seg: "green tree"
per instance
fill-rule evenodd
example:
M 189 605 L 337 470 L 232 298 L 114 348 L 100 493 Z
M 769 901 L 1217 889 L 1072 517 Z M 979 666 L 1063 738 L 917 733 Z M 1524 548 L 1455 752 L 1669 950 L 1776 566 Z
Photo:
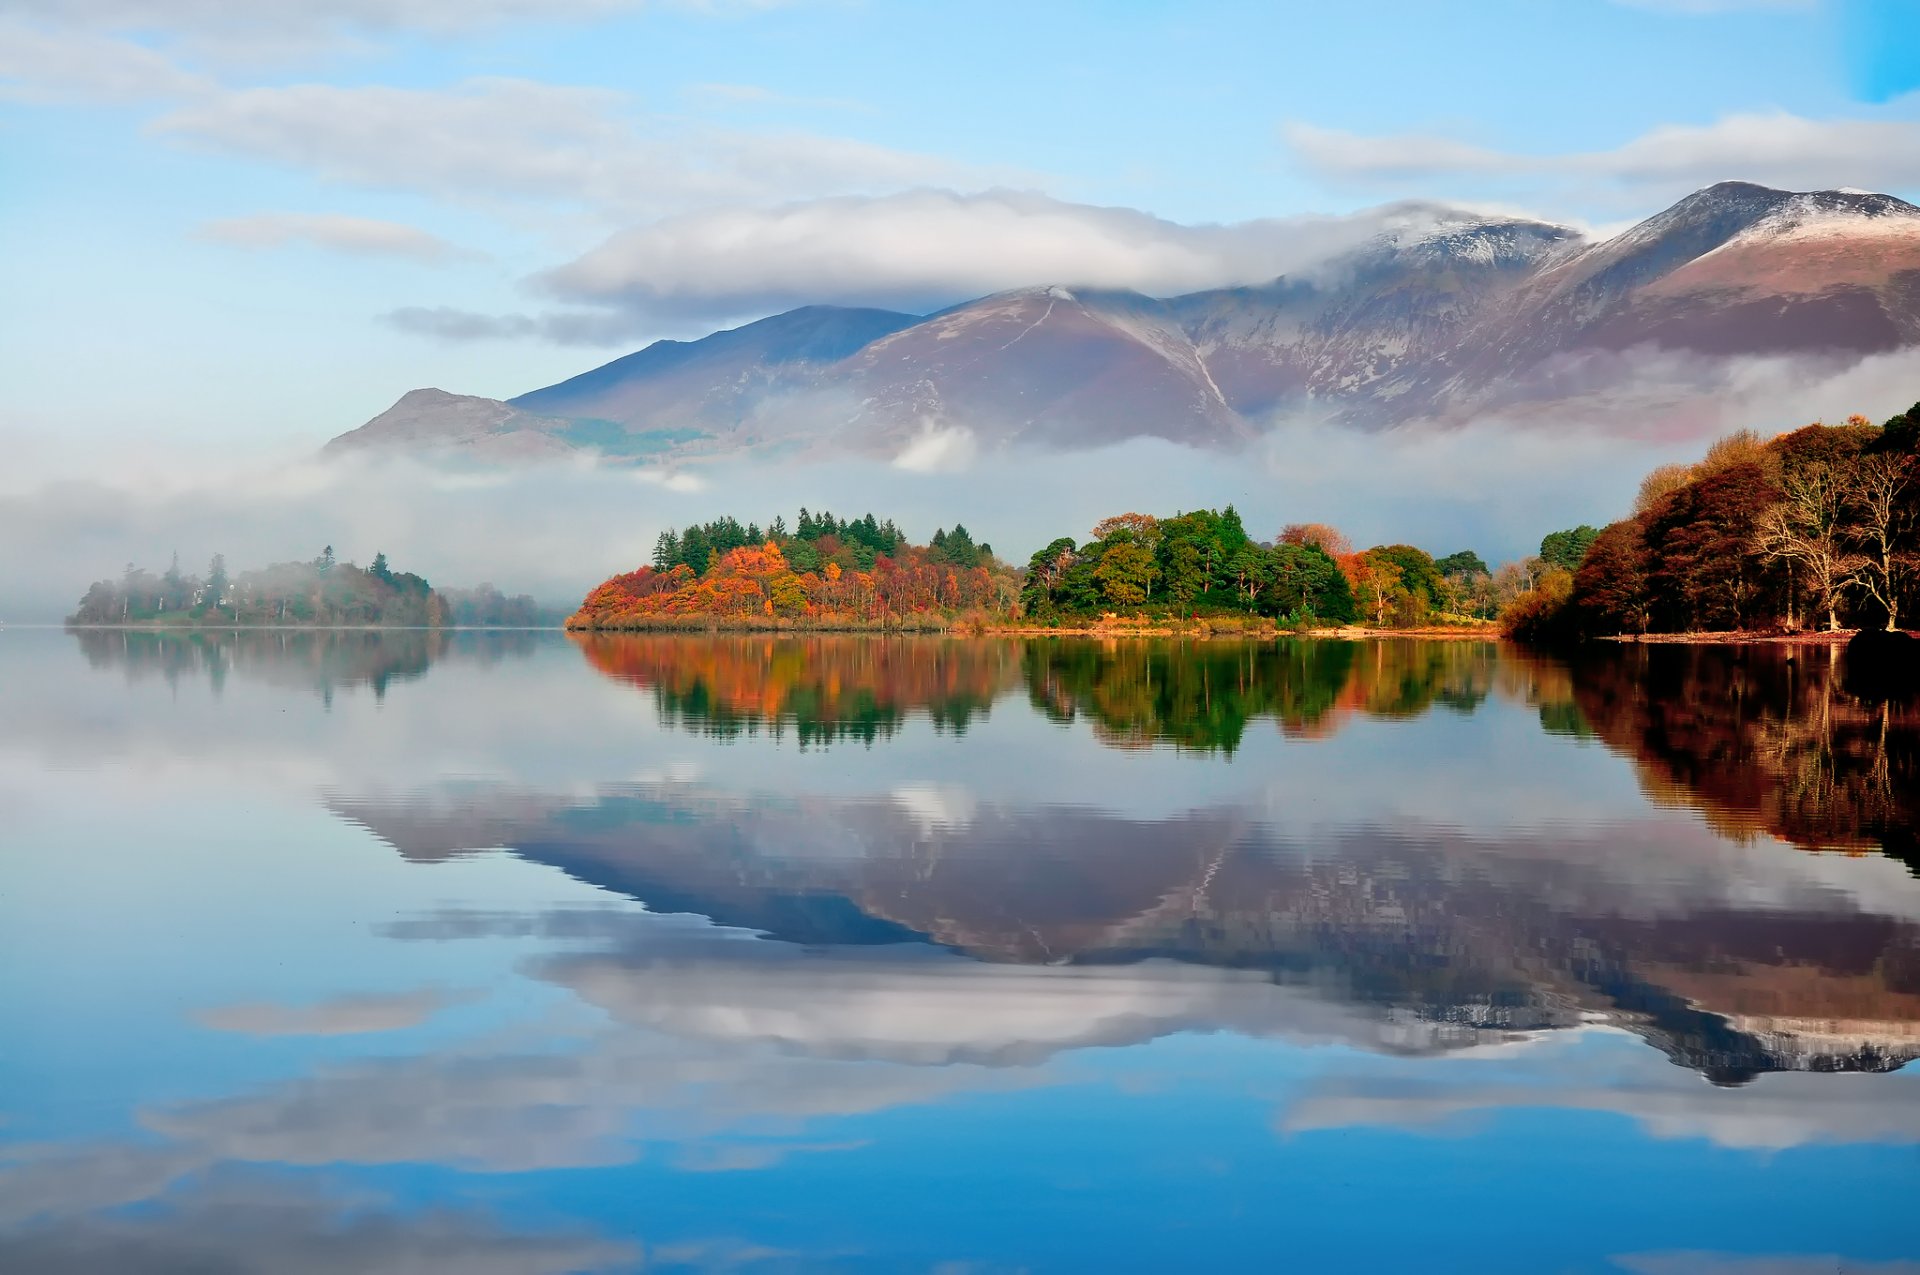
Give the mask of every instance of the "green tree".
M 1137 606 L 1145 601 L 1153 578 L 1153 556 L 1146 548 L 1131 539 L 1122 539 L 1106 545 L 1092 574 L 1100 586 L 1102 599 L 1115 606 Z
M 229 579 L 226 561 L 223 554 L 215 553 L 210 562 L 204 595 L 204 604 L 207 609 L 218 609 L 229 588 Z
M 1541 542 L 1539 555 L 1544 565 L 1572 573 L 1578 569 L 1587 552 L 1599 534 L 1599 529 L 1583 524 L 1576 527 L 1548 534 Z

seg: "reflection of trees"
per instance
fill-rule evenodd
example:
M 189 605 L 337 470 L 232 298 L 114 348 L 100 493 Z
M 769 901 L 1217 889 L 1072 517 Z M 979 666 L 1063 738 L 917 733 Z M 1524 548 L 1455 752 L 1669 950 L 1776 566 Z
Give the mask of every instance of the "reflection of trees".
M 1590 655 L 1579 666 L 1575 689 L 1582 710 L 1608 747 L 1632 759 L 1653 798 L 1698 807 L 1718 830 L 1744 838 L 1763 831 L 1806 849 L 1880 850 L 1920 868 L 1920 705 L 1861 701 L 1842 691 L 1833 648 L 1748 647 L 1735 650 L 1650 644 Z
M 750 734 L 764 726 L 777 736 L 792 727 L 803 745 L 850 741 L 870 743 L 892 735 L 913 712 L 926 715 L 938 728 L 961 732 L 1012 686 L 1018 665 L 1015 642 L 826 635 L 805 637 L 633 635 L 590 634 L 573 637 L 593 667 L 606 676 L 651 691 L 663 718 L 673 725 L 724 738 Z
M 1147 746 L 1160 741 L 1198 751 L 1235 752 L 1250 721 L 1270 717 L 1288 735 L 1326 735 L 1353 713 L 1392 718 L 1416 717 L 1438 705 L 1470 713 L 1484 700 L 1494 682 L 1498 648 L 1486 643 L 1393 641 L 1361 643 L 1299 639 L 1275 643 L 1036 641 L 1026 647 L 1025 664 L 1032 703 L 1052 718 L 1065 722 L 1088 716 L 1104 739 L 1119 746 Z
M 380 697 L 391 683 L 421 679 L 435 660 L 454 658 L 489 664 L 508 658 L 524 658 L 534 650 L 535 635 L 524 632 L 455 633 L 444 630 L 370 629 L 224 629 L 180 630 L 76 628 L 71 633 L 94 668 L 124 670 L 130 680 L 160 679 L 171 685 L 206 679 L 218 693 L 230 676 L 282 686 L 311 688 L 326 696 L 339 687 L 367 685 Z
M 577 634 L 573 638 L 600 673 L 650 690 L 667 722 L 722 737 L 793 727 L 803 743 L 885 739 L 914 711 L 957 731 L 1023 680 L 1032 706 L 1058 723 L 1087 720 L 1100 740 L 1115 747 L 1171 746 L 1232 755 L 1253 719 L 1270 718 L 1288 735 L 1329 735 L 1350 715 L 1411 718 L 1438 706 L 1471 713 L 1494 687 L 1498 648 L 1489 643 L 1393 641 L 1360 643 L 1297 639 L 1270 642 L 1062 639 L 961 640 L 830 635 L 794 637 Z

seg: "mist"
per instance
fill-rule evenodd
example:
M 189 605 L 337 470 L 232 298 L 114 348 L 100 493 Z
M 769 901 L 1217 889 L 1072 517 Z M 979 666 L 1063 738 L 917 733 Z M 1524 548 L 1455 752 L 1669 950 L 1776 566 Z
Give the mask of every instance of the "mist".
M 600 580 L 646 562 L 660 530 L 726 514 L 762 522 L 801 508 L 894 518 L 916 542 L 959 521 L 1015 564 L 1058 535 L 1083 539 L 1098 518 L 1128 509 L 1159 513 L 1235 504 L 1255 538 L 1273 537 L 1286 522 L 1318 521 L 1340 526 L 1357 544 L 1412 543 L 1439 555 L 1470 548 L 1492 563 L 1533 553 L 1547 531 L 1624 517 L 1641 477 L 1656 464 L 1697 458 L 1711 438 L 1739 426 L 1770 433 L 1859 411 L 1878 421 L 1920 398 L 1920 352 L 1904 351 L 1834 368 L 1796 359 L 1697 360 L 1655 351 L 1615 357 L 1606 389 L 1556 403 L 1519 406 L 1462 426 L 1425 422 L 1372 432 L 1305 415 L 1273 421 L 1255 446 L 1219 453 L 1143 438 L 1082 452 L 1053 452 L 993 441 L 997 430 L 933 420 L 883 455 L 802 460 L 743 457 L 644 469 L 595 464 L 591 456 L 513 470 L 447 466 L 393 456 L 227 458 L 208 447 L 147 448 L 104 470 L 92 461 L 84 478 L 51 447 L 9 449 L 21 461 L 0 482 L 0 621 L 55 622 L 70 612 L 91 581 L 118 576 L 128 561 L 159 570 L 176 551 L 185 570 L 200 572 L 217 552 L 236 570 L 316 557 L 329 544 L 341 559 L 367 564 L 377 552 L 444 587 L 487 583 L 569 610 Z

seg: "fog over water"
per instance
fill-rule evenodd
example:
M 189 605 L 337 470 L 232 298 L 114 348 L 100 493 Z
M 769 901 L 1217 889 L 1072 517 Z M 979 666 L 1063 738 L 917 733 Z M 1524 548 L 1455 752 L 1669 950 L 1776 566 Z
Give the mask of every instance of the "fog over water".
M 1533 553 L 1545 531 L 1622 517 L 1642 474 L 1657 464 L 1698 457 L 1710 438 L 1731 427 L 1782 428 L 1859 411 L 1877 419 L 1906 407 L 1920 381 L 1920 354 L 1878 356 L 1841 371 L 1793 361 L 1750 360 L 1705 371 L 1677 366 L 1671 356 L 1644 356 L 1649 388 L 1626 376 L 1621 390 L 1468 426 L 1418 424 L 1376 433 L 1300 418 L 1278 422 L 1247 452 L 1211 452 L 1143 438 L 1075 454 L 983 445 L 964 424 L 933 422 L 894 456 L 695 460 L 656 470 L 593 465 L 589 459 L 511 469 L 442 466 L 380 454 L 323 462 L 279 444 L 252 452 L 143 440 L 112 448 L 66 443 L 14 427 L 0 437 L 20 462 L 0 473 L 0 621 L 49 622 L 66 615 L 91 581 L 117 575 L 129 560 L 158 570 L 174 551 L 196 572 L 218 551 L 236 568 L 314 557 L 328 543 L 345 559 L 366 563 L 378 552 L 442 585 L 492 584 L 569 608 L 597 581 L 644 562 L 660 529 L 728 514 L 763 521 L 801 507 L 895 518 L 915 540 L 958 521 L 1015 563 L 1060 534 L 1082 539 L 1097 518 L 1129 509 L 1160 513 L 1234 503 L 1256 538 L 1272 537 L 1288 521 L 1323 521 L 1342 527 L 1358 545 L 1411 542 L 1440 555 L 1468 547 L 1492 563 Z M 1701 375 L 1722 388 L 1721 398 L 1679 397 L 1658 390 Z

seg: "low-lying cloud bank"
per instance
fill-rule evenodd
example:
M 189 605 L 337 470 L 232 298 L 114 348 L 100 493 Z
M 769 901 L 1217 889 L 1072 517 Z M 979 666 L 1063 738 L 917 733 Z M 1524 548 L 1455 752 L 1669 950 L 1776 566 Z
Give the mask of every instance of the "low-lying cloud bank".
M 0 541 L 11 549 L 0 571 L 0 621 L 53 621 L 67 614 L 91 581 L 117 575 L 128 561 L 162 569 L 176 550 L 184 568 L 198 572 L 217 551 L 236 569 L 316 556 L 329 544 L 342 559 L 367 563 L 377 551 L 443 585 L 491 584 L 569 608 L 599 580 L 647 561 L 659 530 L 725 514 L 764 521 L 801 507 L 895 518 L 916 540 L 959 521 L 1015 563 L 1060 534 L 1081 538 L 1098 518 L 1127 509 L 1163 512 L 1235 504 L 1256 537 L 1272 537 L 1287 521 L 1329 521 L 1361 543 L 1413 542 L 1440 554 L 1470 547 L 1492 562 L 1531 553 L 1548 530 L 1623 517 L 1640 479 L 1653 465 L 1699 456 L 1707 439 L 1739 426 L 1771 432 L 1858 411 L 1879 420 L 1920 399 L 1920 351 L 1900 352 L 1833 369 L 1788 359 L 1743 360 L 1704 371 L 1656 354 L 1606 379 L 1615 388 L 1555 404 L 1532 405 L 1459 428 L 1424 423 L 1376 433 L 1299 417 L 1276 422 L 1246 451 L 1205 451 L 1142 438 L 1081 452 L 1050 452 L 994 443 L 994 432 L 958 421 L 930 421 L 886 452 L 804 461 L 739 458 L 644 469 L 596 465 L 590 456 L 515 469 L 448 468 L 388 455 L 245 462 L 147 450 L 122 470 L 72 478 L 76 461 L 56 456 L 43 437 L 0 438 L 0 452 L 20 460 L 0 482 Z M 846 402 L 812 406 L 844 420 Z M 1693 376 L 1689 394 L 1660 392 Z
M 762 521 L 806 507 L 895 518 L 918 540 L 958 521 L 1017 562 L 1058 534 L 1082 538 L 1098 517 L 1129 509 L 1165 511 L 1235 503 L 1256 535 L 1271 536 L 1287 521 L 1335 521 L 1361 542 L 1412 541 L 1446 552 L 1466 545 L 1494 558 L 1530 549 L 1542 533 L 1571 521 L 1604 519 L 1623 510 L 1645 464 L 1643 447 L 1595 438 L 1558 440 L 1478 430 L 1386 440 L 1326 427 L 1304 426 L 1274 434 L 1260 463 L 1144 439 L 1073 455 L 1011 450 L 987 455 L 960 444 L 933 453 L 917 442 L 898 464 L 883 458 L 796 465 L 741 461 L 695 469 L 635 470 L 562 462 L 513 471 L 450 471 L 388 458 L 303 463 L 169 482 L 132 474 L 56 482 L 0 498 L 0 540 L 12 547 L 0 583 L 0 621 L 54 621 L 69 612 L 92 580 L 117 576 L 128 561 L 161 570 L 177 550 L 184 569 L 203 571 L 212 553 L 225 553 L 234 569 L 316 556 L 329 544 L 342 559 L 364 563 L 384 551 L 395 565 L 446 585 L 492 584 L 570 607 L 602 578 L 646 562 L 659 530 L 729 513 Z

